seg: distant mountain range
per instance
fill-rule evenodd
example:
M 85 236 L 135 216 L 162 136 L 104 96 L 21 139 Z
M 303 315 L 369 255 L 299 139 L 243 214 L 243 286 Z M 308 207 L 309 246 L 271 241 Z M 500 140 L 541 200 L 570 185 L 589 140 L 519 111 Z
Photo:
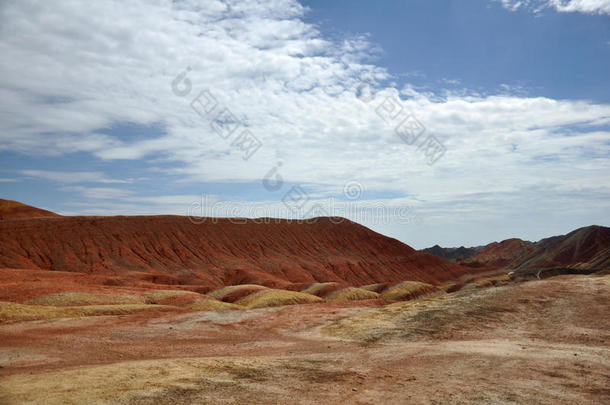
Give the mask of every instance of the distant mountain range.
M 427 253 L 433 254 L 446 260 L 454 262 L 461 262 L 477 254 L 481 247 L 473 247 L 467 248 L 463 246 L 457 248 L 453 247 L 445 248 L 438 245 L 435 245 L 432 247 L 421 250 Z
M 592 225 L 575 230 L 565 235 L 554 236 L 535 242 L 526 241 L 516 238 L 508 239 L 501 242 L 494 242 L 482 247 L 461 248 L 443 248 L 437 245 L 422 251 L 436 255 L 447 260 L 474 268 L 505 269 L 569 268 L 582 269 L 610 269 L 610 228 L 596 225 Z

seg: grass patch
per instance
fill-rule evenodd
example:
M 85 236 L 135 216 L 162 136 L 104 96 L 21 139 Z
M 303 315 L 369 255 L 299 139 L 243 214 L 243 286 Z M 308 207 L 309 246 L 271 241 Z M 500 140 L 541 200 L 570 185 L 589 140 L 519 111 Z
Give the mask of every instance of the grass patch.
M 386 300 L 410 300 L 429 294 L 440 291 L 437 287 L 426 283 L 414 281 L 406 281 L 386 289 L 380 296 L 380 297 Z
M 511 276 L 508 274 L 498 276 L 489 278 L 493 283 L 496 286 L 504 285 L 510 283 L 512 280 Z
M 218 370 L 228 373 L 233 379 L 242 380 L 248 380 L 258 382 L 262 382 L 268 380 L 270 376 L 266 369 L 263 367 L 251 366 L 239 364 L 228 364 Z
M 492 287 L 494 286 L 494 282 L 488 278 L 484 278 L 486 279 L 477 280 L 477 281 L 473 283 L 477 288 L 485 288 Z
M 506 285 L 512 281 L 510 275 L 505 274 L 499 276 L 482 278 L 475 281 L 469 283 L 461 287 L 458 291 L 470 291 L 479 289 L 490 288 L 490 287 Z
M 0 403 L 23 404 L 133 404 L 234 404 L 308 402 L 309 396 L 297 397 L 285 395 L 292 386 L 297 396 L 304 390 L 315 390 L 321 394 L 315 397 L 315 403 L 338 403 L 336 392 L 329 389 L 329 383 L 354 381 L 358 373 L 328 359 L 316 361 L 259 356 L 251 357 L 241 357 L 184 358 L 126 361 L 111 364 L 71 367 L 55 370 L 4 376 L 0 398 Z
M 138 304 L 106 305 L 66 306 L 53 306 L 29 305 L 6 302 L 0 302 L 0 323 L 7 323 L 23 321 L 51 319 L 58 318 L 72 318 L 107 315 L 124 315 L 153 309 L 167 311 L 176 310 L 176 307 L 156 305 Z
M 328 362 L 324 361 L 307 360 L 296 363 L 284 362 L 281 367 L 292 372 L 300 379 L 312 383 L 327 384 L 331 382 L 338 382 L 345 381 L 347 378 L 357 376 L 355 372 L 342 369 L 328 369 Z
M 80 292 L 63 292 L 61 293 L 51 294 L 35 298 L 25 302 L 25 304 L 32 305 L 55 306 L 73 306 L 96 305 L 130 304 L 145 304 L 145 298 L 135 295 L 107 294 Z
M 379 298 L 379 294 L 375 292 L 359 288 L 353 287 L 348 287 L 343 289 L 337 290 L 327 295 L 325 299 L 329 301 L 334 301 L 341 302 L 357 300 L 374 299 Z
M 323 333 L 343 339 L 359 341 L 365 343 L 390 342 L 408 340 L 428 341 L 442 339 L 462 339 L 467 340 L 494 328 L 512 318 L 515 312 L 514 306 L 503 301 L 506 292 L 505 287 L 493 291 L 486 289 L 477 289 L 465 294 L 459 292 L 452 294 L 432 294 L 416 300 L 397 302 L 381 307 L 373 308 L 363 312 L 334 321 L 322 329 Z
M 322 299 L 314 295 L 304 293 L 285 290 L 273 289 L 267 289 L 255 293 L 243 298 L 236 302 L 236 304 L 249 308 L 261 308 L 286 305 L 303 304 L 307 303 L 322 302 Z

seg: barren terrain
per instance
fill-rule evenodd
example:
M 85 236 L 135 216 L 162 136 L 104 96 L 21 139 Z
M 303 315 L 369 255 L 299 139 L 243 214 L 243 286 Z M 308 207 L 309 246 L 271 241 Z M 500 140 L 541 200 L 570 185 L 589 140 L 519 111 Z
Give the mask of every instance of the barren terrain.
M 447 281 L 472 272 L 472 269 L 448 262 L 428 253 L 418 251 L 395 239 L 387 237 L 346 219 L 323 217 L 302 221 L 276 219 L 202 218 L 200 224 L 188 217 L 174 216 L 113 216 L 109 217 L 77 217 L 21 218 L 0 220 L 0 267 L 79 272 L 103 276 L 107 285 L 128 284 L 153 284 L 196 285 L 199 289 L 207 291 L 224 286 L 250 283 L 282 288 L 296 284 L 333 281 L 357 285 L 404 280 L 412 280 L 434 283 Z
M 6 323 L 0 326 L 0 403 L 67 404 L 96 403 L 144 404 L 153 403 L 311 403 L 522 404 L 601 404 L 610 402 L 610 275 L 565 275 L 551 278 L 482 289 L 463 289 L 455 293 L 430 295 L 416 300 L 388 304 L 379 299 L 344 302 L 324 302 L 256 309 L 186 312 L 175 306 L 103 316 L 76 316 Z

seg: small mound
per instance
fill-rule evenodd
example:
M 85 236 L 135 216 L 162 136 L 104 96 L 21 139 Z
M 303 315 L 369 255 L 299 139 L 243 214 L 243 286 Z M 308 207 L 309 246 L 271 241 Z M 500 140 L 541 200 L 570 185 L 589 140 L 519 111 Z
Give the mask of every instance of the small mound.
M 389 285 L 389 283 L 376 283 L 378 284 L 373 284 L 361 286 L 360 288 L 365 290 L 370 291 L 377 293 L 380 293 L 386 289 Z
M 452 293 L 458 291 L 462 288 L 464 284 L 463 283 L 455 282 L 450 282 L 439 287 L 439 289 L 447 293 Z
M 332 292 L 324 297 L 328 301 L 332 301 L 341 302 L 359 300 L 374 299 L 379 298 L 379 294 L 375 292 L 366 290 L 361 288 L 352 287 L 348 287 Z
M 502 275 L 493 277 L 482 278 L 475 281 L 468 283 L 458 290 L 460 291 L 467 291 L 477 289 L 489 288 L 491 287 L 505 285 L 512 281 L 512 280 L 509 274 Z
M 261 308 L 277 306 L 300 304 L 322 302 L 323 300 L 317 296 L 305 293 L 285 290 L 273 289 L 267 289 L 255 293 L 243 298 L 236 302 L 236 304 L 249 308 Z
M 55 306 L 75 306 L 98 305 L 129 304 L 145 304 L 143 297 L 133 295 L 111 294 L 104 294 L 81 292 L 63 292 L 61 293 L 49 294 L 26 301 L 25 304 L 32 305 Z
M 210 298 L 193 302 L 183 307 L 187 309 L 193 311 L 210 311 L 227 310 L 231 310 L 242 309 L 242 307 L 238 305 L 221 301 L 214 299 Z
M 479 288 L 485 288 L 492 287 L 494 286 L 494 282 L 490 279 L 488 278 L 486 278 L 484 279 L 477 280 L 476 282 L 473 283 Z
M 152 310 L 159 311 L 168 311 L 177 310 L 178 308 L 169 306 L 138 304 L 114 305 L 63 306 L 28 305 L 6 302 L 0 302 L 0 323 L 7 323 L 23 321 L 39 320 L 59 318 L 72 318 L 107 315 L 125 315 L 139 312 Z
M 476 290 L 480 288 L 476 283 L 472 282 L 473 283 L 469 283 L 462 286 L 458 291 L 463 292 L 471 291 Z
M 490 279 L 494 284 L 495 286 L 499 286 L 507 284 L 513 281 L 510 274 L 505 274 L 503 275 L 502 275 L 490 278 Z
M 324 290 L 338 286 L 340 284 L 339 283 L 332 282 L 322 283 L 314 283 L 309 285 L 305 288 L 301 290 L 302 293 L 314 295 L 318 295 L 323 290 Z
M 308 287 L 301 291 L 302 293 L 314 295 L 318 297 L 322 298 L 326 297 L 336 291 L 341 290 L 350 286 L 344 283 L 329 282 L 325 283 L 316 283 L 312 284 Z
M 433 293 L 441 291 L 436 287 L 426 283 L 414 281 L 406 281 L 389 288 L 384 291 L 380 297 L 386 300 L 409 300 Z
M 184 305 L 208 298 L 207 296 L 190 291 L 178 290 L 153 290 L 146 293 L 146 303 L 148 304 L 169 305 L 180 306 Z
M 263 290 L 268 290 L 268 288 L 260 285 L 252 284 L 242 284 L 240 285 L 228 286 L 220 288 L 209 293 L 207 295 L 218 300 L 231 303 L 235 302 L 256 292 Z

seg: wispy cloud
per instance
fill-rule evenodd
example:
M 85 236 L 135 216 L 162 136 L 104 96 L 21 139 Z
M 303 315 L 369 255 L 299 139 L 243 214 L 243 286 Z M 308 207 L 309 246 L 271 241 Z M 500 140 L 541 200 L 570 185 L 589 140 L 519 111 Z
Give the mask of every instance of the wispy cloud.
M 130 180 L 111 179 L 106 177 L 102 172 L 74 171 L 58 171 L 36 170 L 20 170 L 19 173 L 25 176 L 65 183 L 129 183 Z
M 132 191 L 115 188 L 105 187 L 95 187 L 73 186 L 65 187 L 64 186 L 63 190 L 76 192 L 80 194 L 84 197 L 88 199 L 96 200 L 103 199 L 119 199 L 127 197 L 132 195 Z
M 606 14 L 610 15 L 610 0 L 493 0 L 496 1 L 500 1 L 505 8 L 511 11 L 515 11 L 519 9 L 526 9 L 537 13 L 546 8 L 553 9 L 558 12 L 576 12 L 588 14 Z

